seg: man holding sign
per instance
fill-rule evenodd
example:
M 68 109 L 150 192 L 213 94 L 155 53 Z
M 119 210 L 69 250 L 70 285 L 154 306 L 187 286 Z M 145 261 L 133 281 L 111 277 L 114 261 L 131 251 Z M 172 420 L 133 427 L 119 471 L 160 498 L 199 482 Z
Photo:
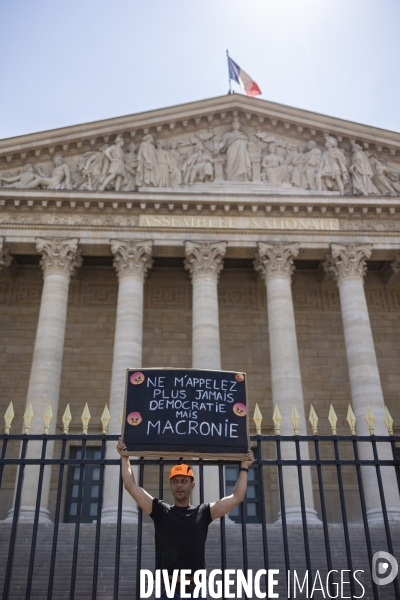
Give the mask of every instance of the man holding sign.
M 194 588 L 194 573 L 205 568 L 205 544 L 207 536 L 208 527 L 211 522 L 227 514 L 244 500 L 247 487 L 248 470 L 254 461 L 253 453 L 249 448 L 241 463 L 238 478 L 232 494 L 209 504 L 202 504 L 195 507 L 190 504 L 190 495 L 195 486 L 193 470 L 186 464 L 175 465 L 169 472 L 170 489 L 175 502 L 172 506 L 161 500 L 154 498 L 143 489 L 136 484 L 131 468 L 129 456 L 125 455 L 126 445 L 121 437 L 117 446 L 117 450 L 121 456 L 122 476 L 125 488 L 137 503 L 139 507 L 153 519 L 155 528 L 156 554 L 156 570 L 167 570 L 169 580 L 173 580 L 173 571 L 190 570 L 190 581 L 189 586 L 191 593 Z M 177 579 L 175 598 L 180 598 L 180 578 Z M 165 587 L 160 597 L 166 598 Z

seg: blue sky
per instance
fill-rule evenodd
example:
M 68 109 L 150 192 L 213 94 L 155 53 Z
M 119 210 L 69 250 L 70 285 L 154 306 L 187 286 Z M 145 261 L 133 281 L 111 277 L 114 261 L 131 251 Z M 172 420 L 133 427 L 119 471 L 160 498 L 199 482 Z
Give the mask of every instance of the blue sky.
M 255 79 L 263 93 L 261 98 L 292 106 L 400 132 L 400 103 L 399 50 L 400 0 L 29 0 L 0 0 L 0 138 L 7 137 L 144 111 L 221 95 L 228 91 L 227 71 L 225 51 L 228 47 L 232 58 Z

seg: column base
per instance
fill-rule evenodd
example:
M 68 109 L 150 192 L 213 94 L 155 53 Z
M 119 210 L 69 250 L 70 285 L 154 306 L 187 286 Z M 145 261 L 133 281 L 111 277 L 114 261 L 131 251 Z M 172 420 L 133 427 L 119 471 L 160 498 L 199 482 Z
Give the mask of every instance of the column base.
M 101 519 L 102 524 L 110 523 L 115 524 L 117 523 L 118 515 L 118 506 L 113 506 L 102 510 Z M 121 519 L 123 523 L 131 523 L 136 524 L 138 521 L 138 512 L 136 508 L 124 507 L 123 506 Z
M 384 524 L 382 509 L 378 508 L 376 509 L 371 509 L 367 511 L 368 524 L 371 526 L 383 526 Z M 387 507 L 387 513 L 388 521 L 393 522 L 400 523 L 400 508 L 396 507 Z
M 36 508 L 33 506 L 26 506 L 22 505 L 20 508 L 18 522 L 33 523 L 34 521 Z M 49 511 L 45 507 L 40 507 L 39 516 L 39 524 L 52 524 Z M 13 521 L 14 513 L 14 508 L 10 509 L 7 517 L 3 522 L 5 523 Z
M 286 511 L 286 523 L 289 525 L 302 525 L 303 523 L 301 509 L 299 508 L 287 508 Z M 306 515 L 307 525 L 322 525 L 322 522 L 319 518 L 317 513 L 314 509 L 310 508 L 306 508 Z M 279 511 L 277 520 L 274 524 L 282 524 L 281 512 Z

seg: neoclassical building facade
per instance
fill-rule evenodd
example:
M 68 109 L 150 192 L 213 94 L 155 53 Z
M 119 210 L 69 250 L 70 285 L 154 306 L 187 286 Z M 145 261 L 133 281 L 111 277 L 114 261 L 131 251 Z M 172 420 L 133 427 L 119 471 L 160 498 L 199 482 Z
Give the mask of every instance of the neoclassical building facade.
M 72 414 L 69 432 L 81 432 L 81 414 L 87 401 L 91 415 L 89 433 L 102 433 L 100 417 L 107 403 L 110 413 L 109 433 L 119 433 L 126 367 L 178 367 L 246 371 L 251 414 L 257 402 L 263 415 L 263 434 L 274 434 L 272 416 L 276 403 L 282 416 L 281 432 L 292 434 L 291 411 L 295 404 L 300 417 L 300 432 L 312 432 L 308 419 L 311 404 L 319 416 L 319 433 L 331 434 L 328 416 L 331 403 L 338 417 L 338 433 L 349 433 L 346 417 L 349 403 L 355 413 L 357 433 L 368 434 L 365 412 L 368 404 L 375 417 L 375 433 L 385 434 L 384 411 L 387 406 L 396 426 L 400 421 L 400 134 L 233 94 L 194 103 L 0 141 L 0 411 L 2 415 L 12 400 L 15 412 L 14 431 L 21 431 L 26 406 L 33 405 L 30 433 L 43 433 L 43 414 L 49 402 L 53 410 L 50 432 L 63 433 L 62 417 L 68 403 Z M 103 522 L 115 521 L 118 470 L 107 470 L 103 496 Z M 26 475 L 20 517 L 31 520 L 35 505 L 37 473 L 33 467 Z M 50 521 L 54 510 L 56 479 L 49 469 L 44 478 L 41 519 Z M 311 523 L 319 518 L 315 474 L 304 468 L 307 513 Z M 0 520 L 12 514 L 15 474 L 10 468 L 2 482 Z M 279 511 L 276 474 L 270 472 L 264 482 L 268 503 L 268 521 L 277 520 Z M 400 505 L 391 472 L 383 473 L 390 518 L 400 520 Z M 285 485 L 288 517 L 295 521 L 299 514 L 298 490 L 288 472 Z M 329 518 L 339 519 L 333 473 L 325 475 Z M 365 495 L 371 521 L 378 510 L 378 494 L 371 485 Z M 350 519 L 358 519 L 350 500 L 359 493 L 350 473 L 346 480 Z M 211 499 L 218 489 L 216 473 L 210 467 L 206 494 Z M 124 499 L 124 519 L 136 519 L 136 507 Z M 149 471 L 146 487 L 156 495 L 156 473 Z M 115 447 L 111 443 L 107 456 L 115 456 Z M 60 452 L 50 443 L 47 452 Z

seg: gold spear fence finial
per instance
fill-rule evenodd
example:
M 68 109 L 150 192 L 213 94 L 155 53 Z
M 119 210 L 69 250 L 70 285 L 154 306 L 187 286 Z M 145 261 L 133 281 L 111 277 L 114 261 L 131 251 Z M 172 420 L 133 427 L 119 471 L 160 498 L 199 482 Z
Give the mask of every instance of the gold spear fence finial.
M 69 429 L 69 425 L 72 419 L 72 415 L 71 415 L 69 403 L 68 403 L 65 410 L 62 418 L 63 426 L 63 432 L 64 434 L 68 434 Z
M 388 430 L 388 434 L 391 435 L 393 435 L 393 423 L 394 423 L 393 419 L 390 414 L 388 409 L 386 405 L 385 407 L 384 418 L 384 422 Z
M 332 404 L 331 403 L 328 418 L 332 431 L 332 435 L 337 435 L 337 430 L 336 426 L 337 422 L 338 419 Z
M 318 431 L 317 427 L 318 421 L 318 417 L 312 404 L 311 403 L 310 409 L 309 420 L 310 422 L 312 427 L 313 435 L 318 435 Z
M 89 409 L 87 402 L 86 402 L 81 418 L 83 425 L 83 433 L 85 436 L 88 432 L 89 420 L 90 422 L 91 417 Z
M 50 403 L 49 403 L 46 408 L 43 414 L 44 428 L 44 434 L 48 434 L 49 430 L 50 422 L 53 417 L 53 415 Z
M 29 403 L 24 414 L 23 418 L 24 420 L 24 433 L 27 434 L 29 433 L 30 425 L 32 420 L 34 416 L 33 410 L 31 401 Z
M 263 418 L 261 412 L 259 408 L 258 403 L 256 403 L 254 412 L 253 417 L 253 422 L 255 423 L 256 429 L 256 435 L 261 435 L 261 426 Z
M 107 404 L 106 404 L 102 414 L 101 416 L 101 420 L 102 424 L 103 434 L 107 434 L 108 427 L 110 419 L 110 413 Z
M 356 422 L 356 418 L 354 413 L 350 404 L 349 405 L 347 415 L 347 421 L 350 427 L 351 433 L 352 435 L 356 435 L 356 427 L 355 429 Z
M 374 424 L 375 418 L 369 405 L 367 405 L 365 418 L 369 427 L 370 435 L 374 435 Z
M 292 408 L 291 415 L 291 420 L 293 425 L 294 431 L 294 435 L 299 435 L 299 427 L 300 417 L 295 404 L 294 404 Z
M 4 430 L 5 434 L 9 434 L 10 432 L 11 424 L 13 420 L 15 415 L 12 401 L 11 401 L 4 415 L 5 424 L 5 428 Z
M 272 419 L 274 423 L 275 431 L 275 435 L 280 435 L 280 432 L 282 417 L 277 403 L 275 405 L 274 411 Z

